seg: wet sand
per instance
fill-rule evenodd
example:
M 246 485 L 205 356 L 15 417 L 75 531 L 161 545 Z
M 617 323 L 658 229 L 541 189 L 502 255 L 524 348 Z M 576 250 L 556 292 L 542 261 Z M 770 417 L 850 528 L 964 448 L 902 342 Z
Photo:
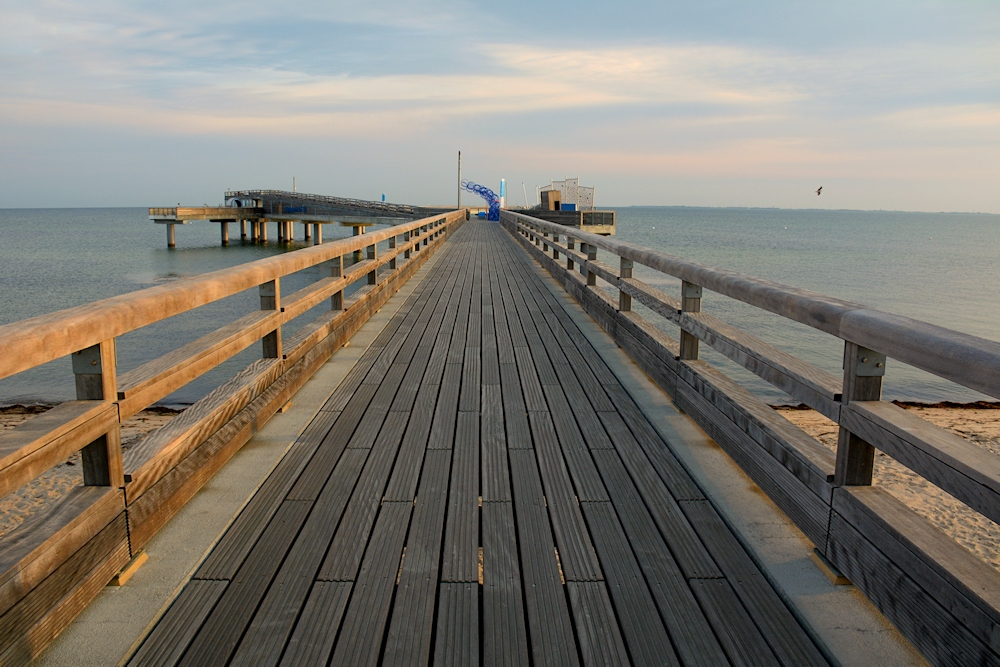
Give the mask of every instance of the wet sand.
M 881 452 L 876 452 L 873 484 L 880 486 L 980 558 L 1000 570 L 1000 526 L 966 506 L 947 493 Z M 1000 404 L 983 403 L 960 406 L 953 404 L 926 405 L 901 403 L 901 407 L 940 427 L 947 429 L 994 454 L 1000 455 Z M 777 407 L 781 414 L 831 449 L 836 450 L 838 429 L 835 423 L 813 410 L 790 407 Z
M 32 516 L 44 511 L 75 486 L 83 483 L 79 452 L 11 494 L 0 500 L 0 536 L 6 535 Z M 143 411 L 129 419 L 123 424 L 121 433 L 123 450 L 127 450 L 149 433 L 161 427 L 177 414 L 177 410 L 156 407 Z M 0 408 L 0 432 L 11 429 L 28 419 L 47 410 L 50 406 L 17 406 Z

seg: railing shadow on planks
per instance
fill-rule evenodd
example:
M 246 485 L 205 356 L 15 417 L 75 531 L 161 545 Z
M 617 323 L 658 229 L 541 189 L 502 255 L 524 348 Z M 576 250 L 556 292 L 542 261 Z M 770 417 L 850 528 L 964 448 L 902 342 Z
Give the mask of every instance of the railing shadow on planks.
M 887 356 L 993 397 L 1000 397 L 1000 343 L 816 293 L 693 262 L 650 249 L 505 211 L 500 221 L 660 387 L 720 445 L 823 554 L 863 592 L 933 664 L 1000 664 L 1000 574 L 872 482 L 874 454 L 878 449 L 996 523 L 1000 521 L 1000 458 L 880 398 Z M 837 378 L 700 310 L 703 290 L 709 290 L 828 333 L 844 341 L 844 377 Z M 704 343 L 840 425 L 836 455 L 699 356 L 699 343 Z M 681 298 L 673 297 L 632 276 L 635 263 L 681 280 Z M 633 299 L 680 328 L 680 340 L 674 340 L 631 308 Z M 619 268 L 598 261 L 597 248 L 619 256 Z
M 0 327 L 0 379 L 70 355 L 78 400 L 63 403 L 0 436 L 0 496 L 6 496 L 78 451 L 82 453 L 84 485 L 72 490 L 46 514 L 31 519 L 0 539 L 0 665 L 25 664 L 38 655 L 191 497 L 417 269 L 466 217 L 465 211 L 456 211 L 158 286 Z M 135 369 L 120 374 L 116 368 L 115 340 L 117 336 L 258 286 L 261 309 Z M 119 424 L 154 403 L 260 340 L 264 356 L 122 455 Z M 324 277 L 293 294 L 281 295 L 281 277 L 318 265 Z M 329 298 L 332 308 L 284 340 L 281 327 Z M 359 262 L 347 264 L 357 250 L 365 253 Z M 362 285 L 345 298 L 347 287 Z

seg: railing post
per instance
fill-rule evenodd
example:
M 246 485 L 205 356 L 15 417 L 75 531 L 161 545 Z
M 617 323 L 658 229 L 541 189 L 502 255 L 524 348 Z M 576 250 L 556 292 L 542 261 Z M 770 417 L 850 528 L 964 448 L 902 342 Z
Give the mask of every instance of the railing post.
M 585 244 L 587 257 L 588 261 L 597 261 L 597 247 L 591 244 Z M 596 286 L 597 274 L 591 271 L 588 265 L 587 272 L 587 286 Z
M 623 257 L 620 260 L 620 279 L 628 279 L 632 278 L 633 270 L 633 261 Z M 621 289 L 621 285 L 619 285 L 619 312 L 627 312 L 631 311 L 631 304 L 632 300 L 631 296 Z
M 567 255 L 566 266 L 567 270 L 574 270 L 574 260 L 572 259 L 572 255 Z M 573 238 L 567 235 L 567 250 L 575 250 L 575 242 Z
M 423 236 L 423 238 L 422 245 L 426 247 L 428 243 L 428 241 L 427 234 L 429 230 L 427 225 L 425 225 L 421 227 L 421 232 Z
M 111 339 L 77 352 L 71 356 L 76 385 L 76 396 L 78 400 L 101 400 L 112 401 L 117 400 L 115 339 Z M 112 430 L 98 438 L 81 450 L 84 482 L 85 486 L 108 486 L 117 488 L 124 486 L 124 479 L 120 441 L 120 428 L 117 424 Z
M 559 256 L 558 246 L 553 245 L 552 251 L 554 255 L 552 255 L 554 260 L 558 260 Z M 559 243 L 559 234 L 553 233 L 552 239 L 554 243 Z
M 397 236 L 393 236 L 388 239 L 388 246 L 390 251 L 396 250 L 397 244 Z M 390 270 L 394 270 L 397 268 L 396 263 L 396 256 L 393 256 L 389 261 L 388 266 Z
M 682 280 L 681 312 L 697 313 L 701 311 L 702 287 Z M 699 339 L 682 329 L 680 335 L 680 360 L 697 360 L 699 355 Z
M 275 280 L 261 284 L 259 288 L 260 295 L 261 309 L 280 311 L 280 281 L 277 277 Z M 262 339 L 262 358 L 282 358 L 282 345 L 281 326 L 279 325 L 275 330 L 265 335 Z
M 547 242 L 549 235 L 546 230 L 542 235 L 542 248 L 544 253 L 548 252 L 549 247 Z
M 377 248 L 375 244 L 373 244 L 369 246 L 368 245 L 366 255 L 368 260 L 376 261 L 377 255 Z M 372 271 L 367 274 L 367 281 L 368 285 L 375 285 L 377 281 L 377 269 L 372 268 Z
M 846 405 L 853 401 L 877 401 L 881 399 L 882 384 L 886 363 L 886 356 L 845 340 L 844 361 L 844 378 L 841 402 Z M 840 486 L 862 486 L 871 485 L 872 479 L 875 449 L 871 444 L 841 426 L 839 430 L 834 484 Z
M 404 251 L 404 259 L 410 259 L 412 250 L 411 246 L 409 244 L 411 237 L 411 233 L 412 232 L 408 231 L 403 233 L 403 241 L 406 249 Z
M 358 236 L 364 233 L 364 229 L 363 226 L 356 225 L 352 227 L 352 231 L 354 236 Z M 362 258 L 362 252 L 359 247 L 359 249 L 354 251 L 353 257 L 354 263 L 360 262 Z
M 331 277 L 338 278 L 343 276 L 343 256 L 338 256 L 328 261 Z M 344 294 L 342 289 L 331 296 L 331 310 L 343 310 Z

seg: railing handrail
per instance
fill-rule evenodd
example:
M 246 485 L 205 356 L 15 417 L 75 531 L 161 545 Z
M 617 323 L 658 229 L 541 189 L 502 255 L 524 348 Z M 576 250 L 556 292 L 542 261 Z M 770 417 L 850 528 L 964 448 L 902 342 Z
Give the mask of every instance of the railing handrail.
M 10 376 L 134 330 L 221 299 L 270 281 L 419 228 L 442 216 L 436 215 L 426 218 L 268 258 L 179 280 L 166 285 L 148 288 L 0 326 L 0 379 Z
M 605 237 L 509 211 L 505 213 L 546 231 L 566 235 L 664 273 L 881 353 L 889 357 L 987 395 L 1000 399 L 1000 342 L 994 341 L 846 300 L 682 258 L 610 237 Z

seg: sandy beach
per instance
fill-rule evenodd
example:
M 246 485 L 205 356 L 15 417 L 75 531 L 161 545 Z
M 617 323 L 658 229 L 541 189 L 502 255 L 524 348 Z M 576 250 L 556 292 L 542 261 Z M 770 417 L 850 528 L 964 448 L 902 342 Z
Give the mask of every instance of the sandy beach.
M 983 560 L 1000 570 L 1000 526 L 961 503 L 948 494 L 881 452 L 876 452 L 873 484 L 883 488 Z M 947 404 L 931 405 L 896 403 L 935 425 L 945 428 L 994 454 L 1000 455 L 1000 404 L 984 403 L 963 405 Z M 838 430 L 836 424 L 814 410 L 791 407 L 777 407 L 781 414 L 831 449 L 836 450 Z
M 0 501 L 0 536 L 6 535 L 32 516 L 48 508 L 75 486 L 83 483 L 79 452 Z M 122 425 L 122 446 L 125 451 L 138 442 L 147 434 L 161 427 L 177 414 L 177 409 L 155 407 L 136 414 Z M 11 429 L 28 419 L 47 410 L 50 406 L 16 406 L 0 408 L 0 432 Z

